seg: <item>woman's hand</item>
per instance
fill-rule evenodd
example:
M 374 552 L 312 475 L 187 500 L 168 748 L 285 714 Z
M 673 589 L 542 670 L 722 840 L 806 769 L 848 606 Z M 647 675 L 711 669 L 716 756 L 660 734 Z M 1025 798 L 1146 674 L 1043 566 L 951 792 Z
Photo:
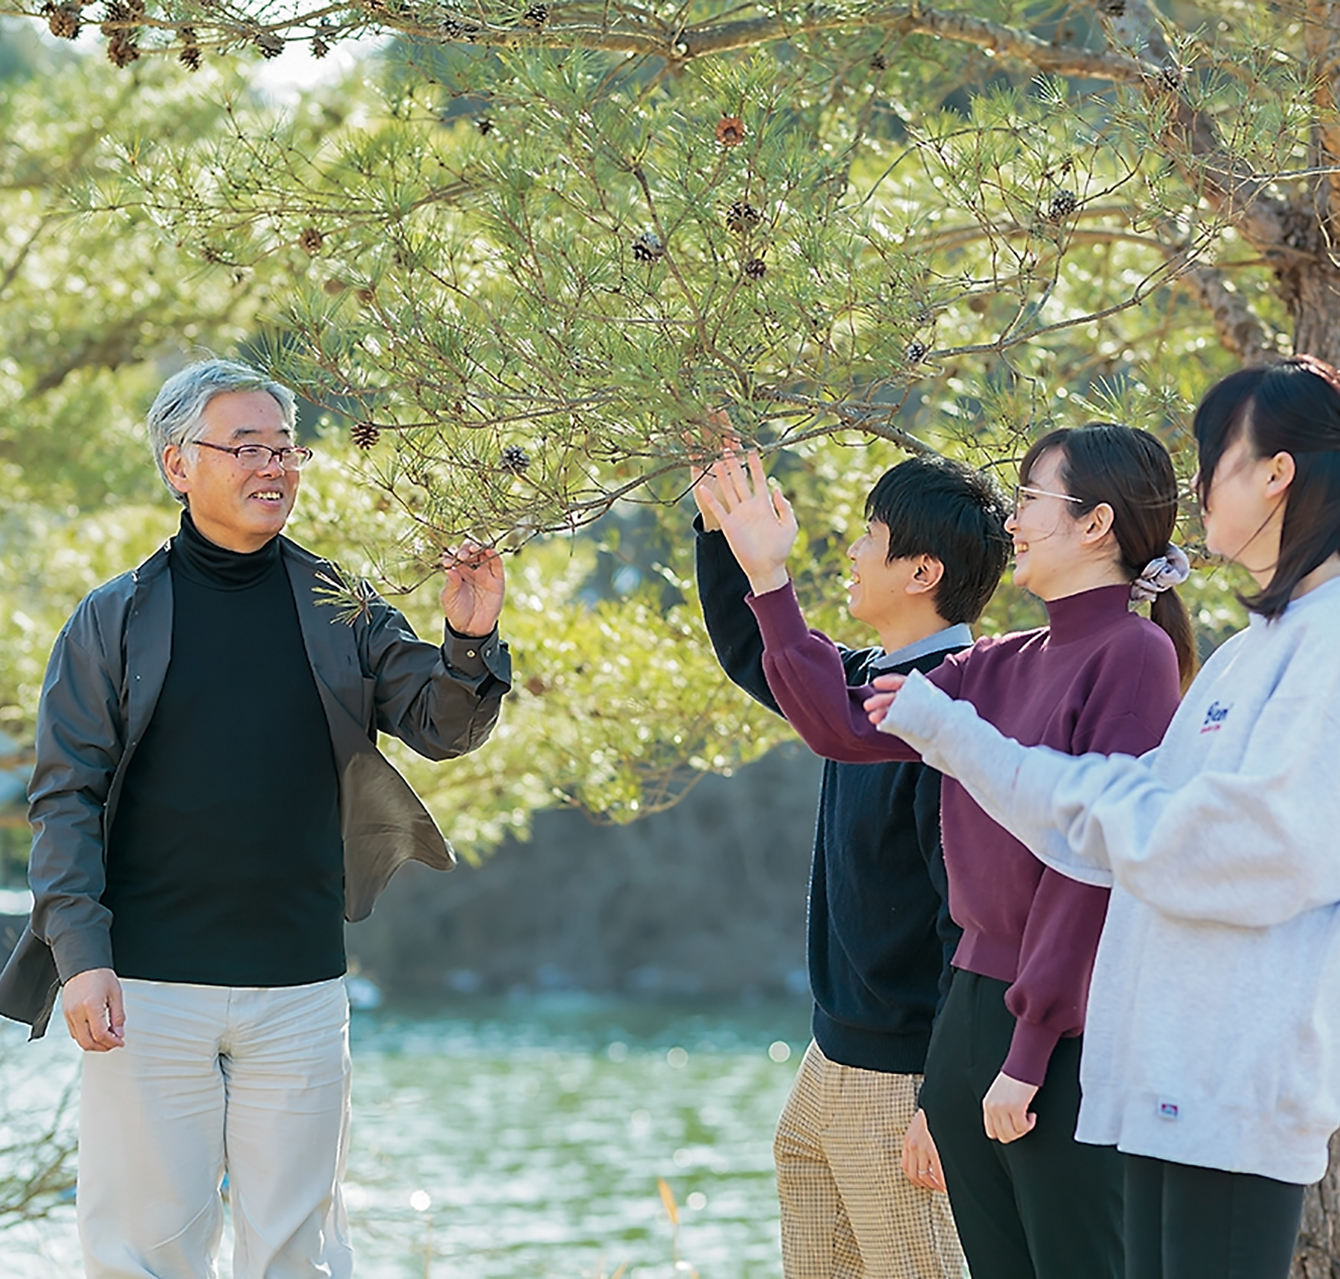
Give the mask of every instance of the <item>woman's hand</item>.
M 1038 1091 L 1038 1086 L 1025 1083 L 999 1073 L 982 1102 L 986 1136 L 1006 1144 L 1029 1134 L 1036 1124 L 1036 1115 L 1027 1110 Z
M 784 587 L 789 579 L 785 564 L 799 531 L 791 505 L 781 493 L 769 485 L 757 451 L 747 453 L 747 471 L 736 453 L 727 453 L 710 467 L 713 486 L 699 485 L 694 491 L 706 519 L 712 519 L 725 535 L 738 563 L 746 574 L 756 596 Z
M 914 1185 L 927 1190 L 946 1192 L 940 1156 L 930 1133 L 924 1111 L 918 1109 L 907 1129 L 902 1146 L 901 1165 L 903 1173 Z
M 895 674 L 877 676 L 873 682 L 874 686 L 882 691 L 871 696 L 863 704 L 871 723 L 878 727 L 886 716 L 898 693 L 906 681 L 906 676 Z

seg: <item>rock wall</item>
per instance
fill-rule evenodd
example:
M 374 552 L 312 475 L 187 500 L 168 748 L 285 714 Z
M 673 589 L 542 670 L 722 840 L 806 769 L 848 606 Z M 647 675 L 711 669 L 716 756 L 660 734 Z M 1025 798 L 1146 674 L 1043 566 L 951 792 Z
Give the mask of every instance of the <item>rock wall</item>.
M 349 954 L 360 971 L 388 991 L 485 993 L 570 989 L 678 998 L 805 995 L 804 941 L 806 892 L 820 769 L 818 761 L 799 745 L 787 745 L 729 778 L 706 776 L 676 808 L 623 827 L 597 825 L 573 811 L 539 813 L 530 843 L 506 842 L 478 868 L 464 864 L 445 876 L 413 863 L 399 870 L 370 919 L 348 928 Z

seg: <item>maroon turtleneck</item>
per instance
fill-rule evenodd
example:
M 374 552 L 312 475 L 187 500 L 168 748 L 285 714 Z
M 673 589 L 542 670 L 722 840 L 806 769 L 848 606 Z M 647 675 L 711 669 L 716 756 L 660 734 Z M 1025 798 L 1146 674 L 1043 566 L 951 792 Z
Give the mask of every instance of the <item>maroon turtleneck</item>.
M 972 648 L 948 658 L 927 677 L 949 695 L 969 701 L 985 719 L 1025 745 L 1043 744 L 1067 753 L 1142 754 L 1159 743 L 1180 697 L 1176 655 L 1167 633 L 1128 609 L 1129 586 L 1115 584 L 1049 602 L 1049 628 L 978 640 Z M 1082 1032 L 1093 959 L 1106 911 L 1107 890 L 1081 885 L 1043 867 L 1023 846 L 984 813 L 957 782 L 945 777 L 940 810 L 951 915 L 964 931 L 953 965 L 1011 984 L 1005 1000 L 1017 1023 L 1003 1073 L 1040 1086 L 1057 1040 Z M 749 599 L 765 643 L 764 668 L 773 693 L 792 726 L 817 754 L 845 762 L 918 759 L 906 744 L 871 725 L 861 705 L 872 689 L 847 688 L 839 652 L 825 636 L 806 628 L 791 585 Z

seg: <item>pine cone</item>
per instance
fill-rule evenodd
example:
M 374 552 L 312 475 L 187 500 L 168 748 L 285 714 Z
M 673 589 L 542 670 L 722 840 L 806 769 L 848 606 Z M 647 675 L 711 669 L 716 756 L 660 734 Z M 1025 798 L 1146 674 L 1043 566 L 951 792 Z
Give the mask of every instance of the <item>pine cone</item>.
M 743 122 L 739 117 L 731 116 L 722 116 L 715 129 L 715 138 L 720 145 L 728 148 L 740 145 L 746 136 L 746 130 Z
M 741 269 L 743 278 L 747 281 L 756 282 L 760 280 L 765 276 L 767 268 L 763 258 L 753 258 L 744 262 Z
M 123 68 L 139 58 L 140 52 L 133 36 L 123 31 L 117 31 L 109 40 L 107 53 L 109 60 L 119 68 Z
M 478 34 L 479 28 L 474 24 L 462 21 L 456 18 L 448 17 L 442 21 L 439 28 L 443 37 L 449 40 L 468 40 Z
M 494 123 L 490 117 L 486 116 L 481 116 L 475 122 L 478 132 L 482 135 L 486 136 L 494 129 Z
M 299 246 L 307 253 L 313 256 L 319 252 L 322 247 L 324 240 L 323 234 L 315 226 L 309 226 L 302 231 L 299 237 Z
M 538 30 L 545 26 L 549 18 L 549 7 L 543 3 L 533 3 L 525 10 L 522 16 L 522 20 L 525 24 Z
M 265 59 L 272 59 L 278 56 L 283 52 L 285 45 L 283 38 L 271 32 L 265 32 L 256 36 L 255 44 Z
M 735 201 L 727 210 L 725 217 L 725 224 L 728 230 L 736 234 L 744 234 L 756 227 L 762 222 L 762 214 L 751 204 L 745 201 Z
M 929 349 L 924 343 L 914 340 L 908 344 L 905 352 L 908 364 L 917 364 L 923 361 L 929 353 Z
M 180 62 L 193 72 L 198 70 L 201 64 L 201 50 L 197 42 L 195 29 L 188 27 L 182 27 L 179 33 L 183 46 L 178 56 Z
M 1162 66 L 1158 74 L 1159 83 L 1164 89 L 1170 92 L 1177 92 L 1182 86 L 1184 79 L 1184 69 L 1179 65 Z
M 636 261 L 649 264 L 657 262 L 664 257 L 666 249 L 656 232 L 648 230 L 639 234 L 632 242 L 632 255 Z
M 330 50 L 330 46 L 321 35 L 315 35 L 311 42 L 311 54 L 314 59 L 322 59 L 327 56 Z
M 877 73 L 884 72 L 887 68 L 887 62 L 883 53 L 878 51 L 872 56 L 870 63 L 871 69 Z
M 73 40 L 77 37 L 81 28 L 81 24 L 78 7 L 74 5 L 63 4 L 59 6 L 49 5 L 44 10 L 48 17 L 48 23 L 51 33 L 58 38 Z
M 1074 213 L 1078 207 L 1078 198 L 1074 192 L 1067 190 L 1063 190 L 1053 194 L 1044 217 L 1047 222 L 1054 224 L 1059 223 Z
M 500 465 L 504 471 L 514 474 L 521 474 L 530 467 L 530 459 L 523 449 L 516 445 L 508 445 L 502 450 Z
M 365 421 L 360 421 L 353 425 L 350 432 L 352 442 L 359 448 L 365 450 L 371 449 L 378 442 L 380 435 L 380 430 L 375 424 Z

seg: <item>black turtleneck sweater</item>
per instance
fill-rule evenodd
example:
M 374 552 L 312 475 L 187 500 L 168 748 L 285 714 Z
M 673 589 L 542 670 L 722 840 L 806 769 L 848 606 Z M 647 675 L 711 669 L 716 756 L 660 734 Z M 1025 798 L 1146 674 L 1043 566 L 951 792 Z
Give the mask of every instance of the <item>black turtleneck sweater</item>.
M 289 986 L 330 979 L 343 973 L 343 868 L 337 776 L 328 727 L 301 635 L 296 605 L 277 538 L 255 553 L 228 552 L 202 537 L 187 514 L 168 555 L 173 591 L 171 660 L 152 718 L 126 773 L 120 806 L 108 841 L 105 904 L 113 914 L 111 937 L 116 972 L 123 977 L 208 985 Z

